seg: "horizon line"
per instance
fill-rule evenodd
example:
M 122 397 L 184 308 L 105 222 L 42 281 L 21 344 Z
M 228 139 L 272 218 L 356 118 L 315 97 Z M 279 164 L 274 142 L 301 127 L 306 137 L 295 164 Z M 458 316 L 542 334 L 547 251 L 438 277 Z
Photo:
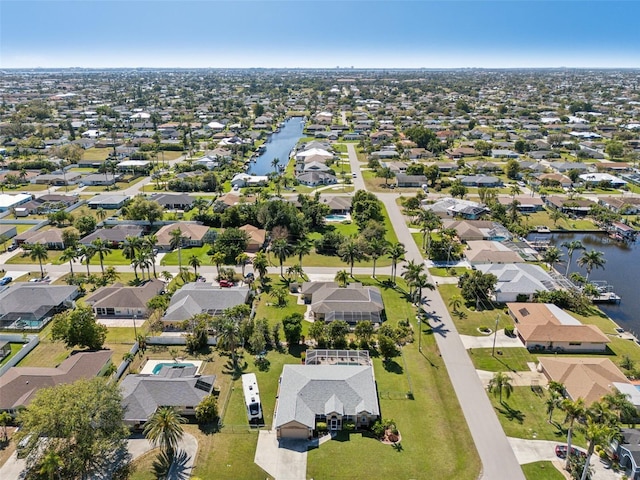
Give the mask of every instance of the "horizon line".
M 298 67 L 276 66 L 247 66 L 241 67 L 187 66 L 139 66 L 135 67 L 129 66 L 54 66 L 42 67 L 38 66 L 6 67 L 0 66 L 0 71 L 41 70 L 331 70 L 335 71 L 390 70 L 407 70 L 411 71 L 422 70 L 559 70 L 578 69 L 583 70 L 587 69 L 610 70 L 640 70 L 640 66 L 601 66 L 597 65 L 583 66 L 572 66 L 565 65 L 561 66 L 485 66 L 409 67 L 396 66 L 382 67 L 356 67 L 352 66 L 346 67 L 337 66 L 331 67 Z

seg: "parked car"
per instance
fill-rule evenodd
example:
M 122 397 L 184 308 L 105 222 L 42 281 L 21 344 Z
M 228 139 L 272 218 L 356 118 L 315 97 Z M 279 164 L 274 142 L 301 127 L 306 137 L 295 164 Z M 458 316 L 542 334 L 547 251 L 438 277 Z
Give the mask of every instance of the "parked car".
M 13 280 L 12 277 L 6 276 L 1 279 L 0 280 L 0 286 L 3 286 L 7 285 Z
M 13 244 L 9 246 L 7 250 L 11 252 L 12 251 L 13 251 L 20 247 L 17 244 Z
M 245 280 L 250 282 L 255 280 L 255 278 L 254 273 L 250 272 L 246 274 L 244 278 Z
M 234 283 L 230 281 L 224 279 L 219 281 L 219 286 L 227 288 L 235 286 L 234 285 Z
M 564 459 L 567 455 L 567 445 L 556 445 L 555 449 L 555 453 L 557 457 Z M 584 458 L 586 458 L 586 453 L 574 447 L 573 446 L 571 450 L 573 455 L 579 455 L 583 457 Z

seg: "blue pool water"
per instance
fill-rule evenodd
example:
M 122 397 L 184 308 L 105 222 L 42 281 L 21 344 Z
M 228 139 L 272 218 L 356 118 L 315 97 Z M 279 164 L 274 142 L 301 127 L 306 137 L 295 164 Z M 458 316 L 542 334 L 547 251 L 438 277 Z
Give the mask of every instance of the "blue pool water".
M 331 215 L 327 215 L 325 218 L 326 221 L 333 222 L 344 221 L 349 219 L 348 216 L 344 215 L 333 214 Z
M 195 365 L 191 363 L 160 363 L 153 367 L 152 373 L 157 376 L 163 367 L 178 368 L 194 367 Z

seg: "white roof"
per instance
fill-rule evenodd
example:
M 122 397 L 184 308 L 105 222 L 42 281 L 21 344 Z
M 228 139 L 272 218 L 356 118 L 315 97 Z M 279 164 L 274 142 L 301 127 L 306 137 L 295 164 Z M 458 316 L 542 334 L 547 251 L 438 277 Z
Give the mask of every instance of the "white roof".
M 127 160 L 129 161 L 124 161 L 119 163 L 117 166 L 120 167 L 142 167 L 150 165 L 150 161 L 144 160 Z
M 628 398 L 636 407 L 640 406 L 640 390 L 637 389 L 635 385 L 627 383 L 613 382 L 613 386 L 621 393 L 626 394 Z
M 213 121 L 207 124 L 207 126 L 211 129 L 224 129 L 225 125 L 219 122 Z
M 612 183 L 621 184 L 626 184 L 627 182 L 613 175 L 606 173 L 587 173 L 579 175 L 579 178 L 586 181 L 593 182 L 608 181 Z
M 145 112 L 140 112 L 132 115 L 131 116 L 132 119 L 148 119 L 150 118 L 150 114 Z
M 32 197 L 31 195 L 22 193 L 13 195 L 5 194 L 0 194 L 0 207 L 9 208 L 17 204 L 30 200 Z
M 298 157 L 307 157 L 313 155 L 318 155 L 328 157 L 333 157 L 333 154 L 332 154 L 327 151 L 323 149 L 317 148 L 314 148 L 307 150 L 296 155 Z

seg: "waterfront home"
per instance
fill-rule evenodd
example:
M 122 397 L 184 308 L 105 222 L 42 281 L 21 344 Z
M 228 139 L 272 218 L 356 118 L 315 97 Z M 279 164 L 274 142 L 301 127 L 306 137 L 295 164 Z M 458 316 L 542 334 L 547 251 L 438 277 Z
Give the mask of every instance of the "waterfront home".
M 598 197 L 599 204 L 604 206 L 616 213 L 636 214 L 640 212 L 640 197 L 620 196 L 613 197 L 609 196 L 607 197 Z
M 551 276 L 540 267 L 536 265 L 525 263 L 511 263 L 509 264 L 480 264 L 476 266 L 478 270 L 486 274 L 494 274 L 497 278 L 497 283 L 493 293 L 494 300 L 499 303 L 504 303 L 522 301 L 533 302 L 534 295 L 538 292 L 543 292 L 555 289 L 555 282 Z
M 523 258 L 516 252 L 503 243 L 498 241 L 480 240 L 467 241 L 467 248 L 463 253 L 466 260 L 473 266 L 484 264 L 497 264 L 520 263 L 524 262 Z
M 514 319 L 518 336 L 526 348 L 533 351 L 542 350 L 558 352 L 605 352 L 610 341 L 608 337 L 596 326 L 583 324 L 577 319 L 553 304 L 529 303 L 516 302 L 507 304 L 510 316 Z
M 587 174 L 582 174 L 578 177 L 588 186 L 596 186 L 604 184 L 608 184 L 613 188 L 621 188 L 625 186 L 627 182 L 613 175 L 606 173 L 585 173 Z
M 584 216 L 588 214 L 591 208 L 596 203 L 590 200 L 582 198 L 576 198 L 572 199 L 558 196 L 549 196 L 544 199 L 546 205 L 554 209 L 559 210 L 563 213 L 579 216 Z
M 347 422 L 352 422 L 357 428 L 368 427 L 380 417 L 377 389 L 372 365 L 284 365 L 278 385 L 278 406 L 275 418 L 275 426 L 278 438 L 287 439 L 308 439 L 312 437 L 318 421 L 325 423 L 330 431 L 338 431 L 343 429 Z
M 498 202 L 505 207 L 509 207 L 515 199 L 518 203 L 517 208 L 519 212 L 524 213 L 532 213 L 544 210 L 544 203 L 543 199 L 539 197 L 535 197 L 528 195 L 518 195 L 520 196 L 510 197 L 501 196 L 497 198 Z
M 433 212 L 440 217 L 453 216 L 457 216 L 469 220 L 477 220 L 484 214 L 489 212 L 486 206 L 477 202 L 447 197 L 438 200 L 432 204 L 423 201 L 422 208 Z

